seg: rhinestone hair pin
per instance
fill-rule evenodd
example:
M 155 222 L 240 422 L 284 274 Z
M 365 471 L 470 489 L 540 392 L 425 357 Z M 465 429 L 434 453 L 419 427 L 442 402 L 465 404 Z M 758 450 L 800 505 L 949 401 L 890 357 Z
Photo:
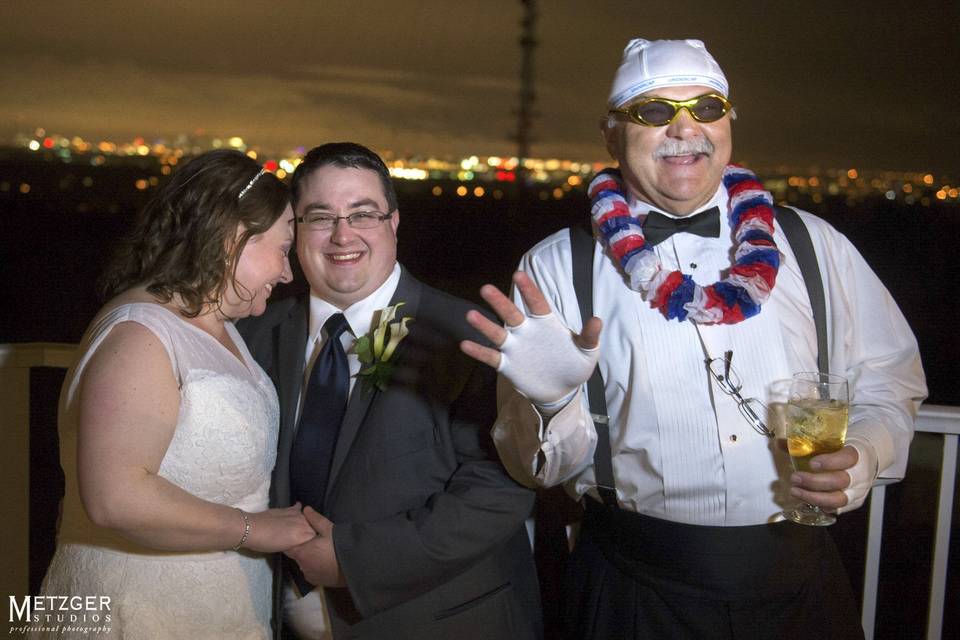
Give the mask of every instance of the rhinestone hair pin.
M 252 187 L 259 178 L 266 172 L 266 168 L 261 168 L 260 170 L 248 183 L 240 192 L 238 196 L 238 200 L 242 199 L 242 198 Z

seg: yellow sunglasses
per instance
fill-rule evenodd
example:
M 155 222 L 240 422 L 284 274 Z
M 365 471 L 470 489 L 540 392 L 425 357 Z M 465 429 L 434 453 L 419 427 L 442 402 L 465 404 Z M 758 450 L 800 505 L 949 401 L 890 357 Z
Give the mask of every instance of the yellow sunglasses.
M 724 97 L 718 94 L 709 93 L 686 100 L 678 101 L 660 97 L 650 97 L 639 101 L 625 108 L 609 110 L 610 114 L 620 114 L 628 116 L 632 122 L 645 126 L 659 127 L 669 124 L 679 115 L 681 109 L 686 109 L 697 122 L 708 123 L 717 121 L 733 109 L 733 105 Z

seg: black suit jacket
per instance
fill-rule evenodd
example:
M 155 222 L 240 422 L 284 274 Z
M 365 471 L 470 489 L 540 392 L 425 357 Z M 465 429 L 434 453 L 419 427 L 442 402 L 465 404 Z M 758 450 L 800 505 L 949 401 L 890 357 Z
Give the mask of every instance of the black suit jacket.
M 495 372 L 461 354 L 458 344 L 462 339 L 484 340 L 463 319 L 471 304 L 422 284 L 404 270 L 391 304 L 402 301 L 398 316 L 411 316 L 410 332 L 394 353 L 395 371 L 383 392 L 360 380 L 355 383 L 336 445 L 325 500 L 326 516 L 334 522 L 334 546 L 348 588 L 325 590 L 335 638 L 537 638 L 542 631 L 534 565 L 523 522 L 531 512 L 534 494 L 511 479 L 499 462 L 489 432 L 495 417 Z M 289 468 L 308 329 L 308 298 L 282 300 L 269 306 L 264 315 L 238 324 L 251 352 L 276 384 L 281 408 L 279 448 L 271 493 L 274 506 L 290 505 Z

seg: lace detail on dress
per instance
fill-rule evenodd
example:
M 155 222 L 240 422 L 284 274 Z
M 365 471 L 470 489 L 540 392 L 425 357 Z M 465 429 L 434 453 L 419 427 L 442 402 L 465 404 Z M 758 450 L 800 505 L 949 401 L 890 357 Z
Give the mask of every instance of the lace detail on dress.
M 261 509 L 267 496 L 263 481 L 268 480 L 276 459 L 277 433 L 279 414 L 276 394 L 272 386 L 264 387 L 238 377 L 195 368 L 187 374 L 181 389 L 181 402 L 178 426 L 158 473 L 193 494 L 206 500 L 252 509 Z

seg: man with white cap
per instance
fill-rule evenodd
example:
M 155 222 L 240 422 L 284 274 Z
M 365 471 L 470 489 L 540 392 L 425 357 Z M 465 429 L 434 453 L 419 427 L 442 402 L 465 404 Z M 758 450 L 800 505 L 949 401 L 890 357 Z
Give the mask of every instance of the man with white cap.
M 501 371 L 501 399 L 494 437 L 508 471 L 530 487 L 561 484 L 586 507 L 581 531 L 568 567 L 566 631 L 571 638 L 862 638 L 857 606 L 833 543 L 823 528 L 785 522 L 781 511 L 801 501 L 839 512 L 860 507 L 876 478 L 900 478 L 904 473 L 915 413 L 927 392 L 915 340 L 896 304 L 853 246 L 827 223 L 807 213 L 778 208 L 751 172 L 730 163 L 732 113 L 727 78 L 701 41 L 635 40 L 627 45 L 609 97 L 602 135 L 620 170 L 601 171 L 590 186 L 596 240 L 588 239 L 585 259 L 573 232 L 562 231 L 537 244 L 521 261 L 512 301 L 488 284 L 481 293 L 507 325 L 501 328 L 472 311 L 467 318 L 500 349 L 463 342 L 463 351 Z M 794 473 L 782 440 L 773 437 L 784 382 L 795 372 L 821 370 L 843 375 L 850 381 L 850 423 L 844 448 L 812 458 L 812 472 Z M 599 374 L 589 395 L 584 387 L 595 368 Z M 789 218 L 807 234 L 785 231 Z

